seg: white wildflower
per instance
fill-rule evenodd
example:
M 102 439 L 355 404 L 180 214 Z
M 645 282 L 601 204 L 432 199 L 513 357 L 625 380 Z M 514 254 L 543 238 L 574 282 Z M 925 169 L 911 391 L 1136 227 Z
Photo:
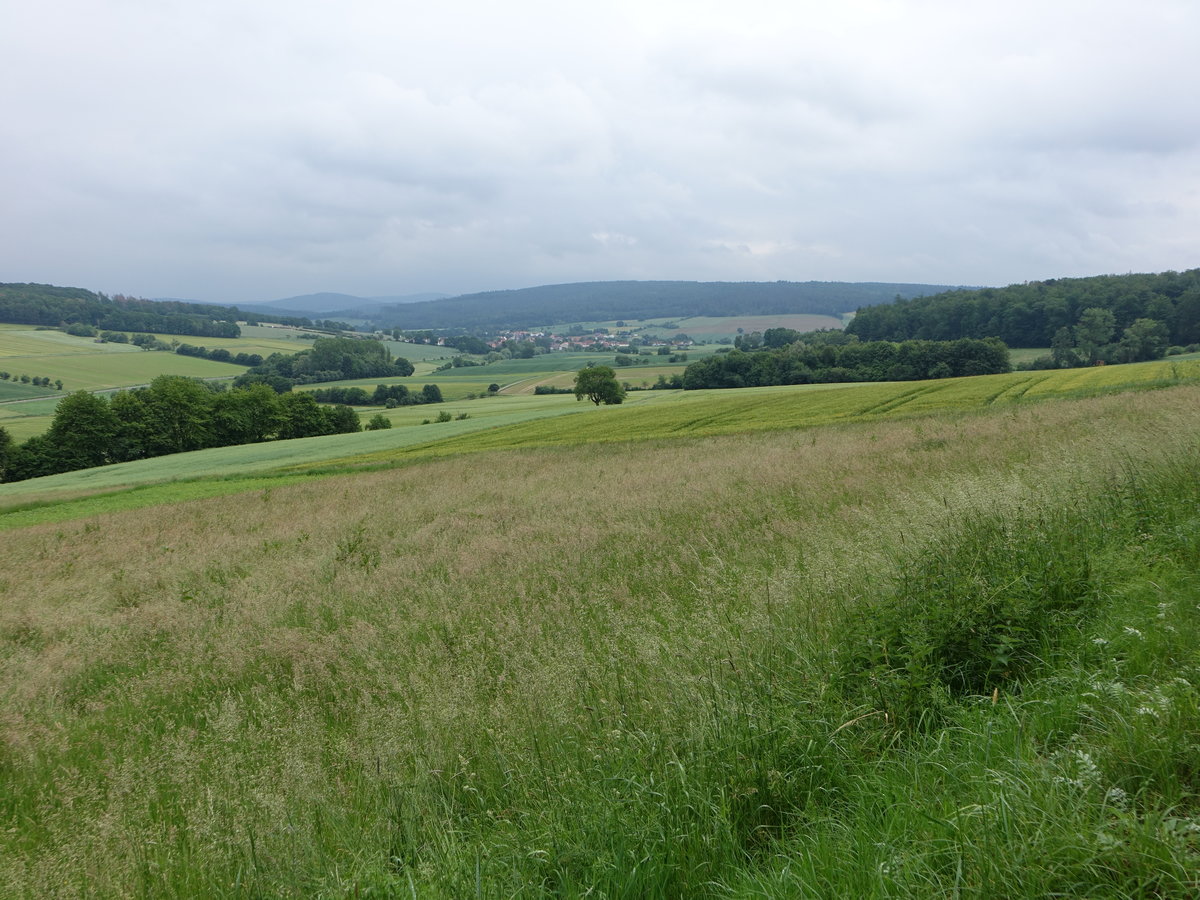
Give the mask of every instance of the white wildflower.
M 1105 799 L 1109 804 L 1120 809 L 1125 809 L 1128 803 L 1128 795 L 1126 791 L 1119 787 L 1113 786 L 1106 791 Z

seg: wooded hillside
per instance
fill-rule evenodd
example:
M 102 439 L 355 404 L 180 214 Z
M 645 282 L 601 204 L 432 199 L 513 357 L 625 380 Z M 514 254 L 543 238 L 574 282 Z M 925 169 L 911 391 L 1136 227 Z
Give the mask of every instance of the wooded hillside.
M 944 285 L 884 283 L 812 282 L 768 282 L 611 281 L 553 285 L 463 295 L 446 299 L 385 307 L 375 314 L 379 327 L 410 329 L 488 329 L 523 328 L 564 323 L 671 317 L 806 314 L 841 315 L 857 308 L 893 301 L 896 297 L 914 297 L 946 290 Z
M 1165 324 L 1171 344 L 1182 345 L 1200 342 L 1200 268 L 1180 272 L 1099 276 L 1030 282 L 1007 287 L 948 291 L 940 294 L 862 308 L 846 330 L 865 341 L 922 339 L 939 340 L 997 337 L 1011 347 L 1050 347 L 1059 329 L 1076 327 L 1085 309 L 1100 308 L 1112 312 L 1118 332 L 1142 318 Z

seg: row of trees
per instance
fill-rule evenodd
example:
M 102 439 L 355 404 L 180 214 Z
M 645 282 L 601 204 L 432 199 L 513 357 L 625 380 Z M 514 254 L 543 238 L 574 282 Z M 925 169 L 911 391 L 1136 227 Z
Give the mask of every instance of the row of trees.
M 61 379 L 57 379 L 52 382 L 49 376 L 30 376 L 27 374 L 15 375 L 6 371 L 0 371 L 0 381 L 7 381 L 11 380 L 14 383 L 31 384 L 34 386 L 51 387 L 52 383 L 56 390 L 62 391 L 63 387 L 63 383 Z
M 385 406 L 389 408 L 404 406 L 444 402 L 440 388 L 435 384 L 427 384 L 419 391 L 410 391 L 407 386 L 399 384 L 379 384 L 372 393 L 359 387 L 337 387 L 314 390 L 310 392 L 318 402 L 354 406 Z
M 692 363 L 685 369 L 682 380 L 683 389 L 728 388 L 791 384 L 917 380 L 1011 372 L 1008 349 L 1000 341 L 963 339 L 954 341 L 862 342 L 851 340 L 844 343 L 800 341 L 780 348 L 747 352 L 735 349 Z
M 181 342 L 174 350 L 175 354 L 208 359 L 217 362 L 224 362 L 249 367 L 261 366 L 264 361 L 260 354 L 240 352 L 235 354 L 224 348 L 215 348 L 210 350 L 203 346 L 197 346 Z
M 1200 342 L 1200 268 L 1182 272 L 1097 276 L 1085 278 L 1049 280 L 999 288 L 957 290 L 880 306 L 861 307 L 846 330 L 865 341 L 922 339 L 941 340 L 996 337 L 1013 347 L 1048 347 L 1061 328 L 1075 328 L 1085 310 L 1096 308 L 1112 313 L 1115 330 L 1122 332 L 1140 319 L 1149 319 L 1165 327 L 1169 344 L 1183 345 Z
M 278 394 L 265 384 L 225 390 L 195 379 L 166 375 L 157 377 L 148 387 L 118 392 L 111 399 L 84 391 L 72 393 L 59 402 L 50 430 L 16 446 L 6 432 L 0 438 L 0 479 L 14 481 L 113 463 L 212 447 L 360 431 L 358 413 L 346 406 L 321 407 L 308 393 Z

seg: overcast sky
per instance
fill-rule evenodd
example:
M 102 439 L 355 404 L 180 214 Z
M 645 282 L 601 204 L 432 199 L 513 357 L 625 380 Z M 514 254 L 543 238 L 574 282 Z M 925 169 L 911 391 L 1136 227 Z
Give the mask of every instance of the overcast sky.
M 721 0 L 608 0 L 604 2 L 306 0 L 12 0 L 0 8 L 0 281 L 37 281 L 146 296 L 238 303 L 329 290 L 365 296 L 500 289 L 570 281 L 622 279 L 902 281 L 998 285 L 1047 277 L 1196 268 L 1200 250 L 1200 4 L 1194 0 L 1014 0 L 988 4 L 946 0 Z

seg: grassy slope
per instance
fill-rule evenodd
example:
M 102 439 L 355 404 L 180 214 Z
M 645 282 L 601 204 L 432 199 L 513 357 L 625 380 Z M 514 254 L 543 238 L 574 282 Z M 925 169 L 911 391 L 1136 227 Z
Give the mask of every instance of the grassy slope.
M 10 328 L 0 331 L 0 367 L 14 372 L 48 376 L 63 381 L 67 390 L 94 390 L 146 383 L 159 374 L 175 374 L 202 377 L 230 376 L 244 371 L 244 367 L 162 352 L 147 352 L 128 344 L 96 343 L 93 339 L 77 337 L 54 331 L 17 330 Z M 234 346 L 240 341 L 215 339 L 209 343 Z M 191 343 L 204 343 L 200 338 L 184 338 Z M 259 342 L 246 342 L 246 346 L 259 346 Z
M 1006 401 L 1052 387 L 1013 376 L 939 384 L 826 389 L 689 394 L 438 441 L 396 468 L 323 479 L 257 481 L 249 493 L 187 501 L 200 482 L 159 486 L 158 505 L 8 532 L 0 614 L 0 892 L 9 895 L 263 895 L 576 896 L 878 896 L 983 895 L 1192 896 L 1197 886 L 1197 730 L 1200 726 L 1200 529 L 1194 473 L 1200 434 L 1200 386 L 1086 397 L 1117 377 L 1117 368 L 1060 386 L 1075 397 L 1034 404 Z M 983 692 L 958 697 L 938 680 L 937 659 L 858 673 L 848 623 L 887 623 L 887 603 L 934 603 L 904 589 L 963 577 L 941 608 L 951 617 L 977 594 L 982 615 L 1006 597 L 1008 625 L 1027 625 L 1041 669 L 1000 662 Z M 1064 631 L 1032 632 L 1040 581 L 1087 563 L 1077 594 L 1093 604 Z M 896 418 L 940 398 L 949 413 Z M 468 454 L 506 434 L 508 449 Z
M 1075 396 L 1200 379 L 1200 363 L 1160 362 L 1117 367 L 976 377 L 935 382 L 757 388 L 737 391 L 638 392 L 623 406 L 594 408 L 563 395 L 496 397 L 429 407 L 405 407 L 386 413 L 398 427 L 384 431 L 214 449 L 80 471 L 0 486 L 0 510 L 69 495 L 177 479 L 281 472 L 324 471 L 341 467 L 394 465 L 420 458 L 499 449 L 662 439 L 808 427 L 844 422 L 905 417 L 932 412 L 964 412 L 1056 396 Z M 69 510 L 26 511 L 17 516 L 0 513 L 0 528 L 54 517 L 67 519 L 92 507 L 82 506 Z M 420 424 L 435 408 L 470 418 L 433 425 Z M 231 492 L 223 485 L 210 488 L 214 494 Z

